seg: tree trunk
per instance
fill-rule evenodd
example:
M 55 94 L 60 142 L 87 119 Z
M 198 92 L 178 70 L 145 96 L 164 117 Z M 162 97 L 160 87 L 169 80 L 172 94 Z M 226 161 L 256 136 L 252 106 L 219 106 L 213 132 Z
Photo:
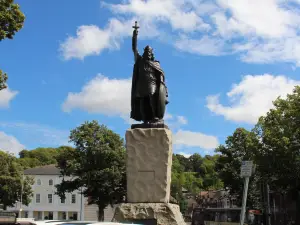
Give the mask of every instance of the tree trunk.
M 295 225 L 296 223 L 296 225 L 300 225 L 300 213 L 298 213 L 300 210 L 300 191 L 298 188 L 297 193 L 297 195 L 296 202 L 297 200 L 296 205 L 296 213 L 297 211 L 296 215 Z
M 98 221 L 104 221 L 104 208 L 106 207 L 100 206 L 98 204 Z
M 270 201 L 269 186 L 267 182 L 265 184 L 265 195 L 266 211 L 266 225 L 271 225 L 271 216 L 270 205 Z

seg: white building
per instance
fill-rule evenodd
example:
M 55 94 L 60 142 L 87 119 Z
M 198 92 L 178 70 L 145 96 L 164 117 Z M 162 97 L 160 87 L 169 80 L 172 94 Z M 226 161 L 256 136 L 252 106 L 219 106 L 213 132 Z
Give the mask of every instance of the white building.
M 23 205 L 20 207 L 20 203 L 14 207 L 7 210 L 14 210 L 19 211 L 21 208 L 22 210 L 20 217 L 27 218 L 34 218 L 37 220 L 50 219 L 69 220 L 76 220 L 97 221 L 97 206 L 87 204 L 87 198 L 84 198 L 80 193 L 80 191 L 76 191 L 72 193 L 66 193 L 66 198 L 62 199 L 57 195 L 55 195 L 56 190 L 55 185 L 60 183 L 62 180 L 59 169 L 54 165 L 45 166 L 28 169 L 24 171 L 24 175 L 30 176 L 34 178 L 34 183 L 32 187 L 33 193 L 34 195 L 31 202 L 28 206 Z M 110 221 L 113 213 L 112 208 L 105 210 L 105 220 Z

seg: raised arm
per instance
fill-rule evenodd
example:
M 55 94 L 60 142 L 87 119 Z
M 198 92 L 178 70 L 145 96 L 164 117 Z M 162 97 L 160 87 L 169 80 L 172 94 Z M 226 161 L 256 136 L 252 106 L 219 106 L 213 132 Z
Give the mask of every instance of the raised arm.
M 132 39 L 132 48 L 134 55 L 134 59 L 136 63 L 137 60 L 139 55 L 137 47 L 137 43 L 138 29 L 139 27 L 137 25 L 137 20 L 135 23 L 135 26 L 133 26 L 134 29 Z

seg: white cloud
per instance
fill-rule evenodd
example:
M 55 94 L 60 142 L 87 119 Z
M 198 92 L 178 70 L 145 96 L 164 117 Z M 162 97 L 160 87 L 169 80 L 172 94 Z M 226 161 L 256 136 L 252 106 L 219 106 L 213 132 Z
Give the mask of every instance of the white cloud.
M 5 133 L 1 131 L 0 132 L 0 150 L 7 151 L 14 154 L 14 155 L 18 155 L 19 152 L 25 148 L 25 146 L 20 143 L 15 137 L 8 135 Z
M 237 52 L 241 53 L 241 60 L 246 62 L 253 63 L 264 63 L 287 62 L 293 62 L 296 66 L 300 66 L 300 37 L 289 37 L 291 38 L 279 39 L 274 39 L 262 41 L 252 40 L 241 44 L 237 44 L 233 45 L 233 50 Z
M 131 78 L 125 79 L 111 79 L 99 73 L 97 76 L 85 84 L 82 88 L 80 92 L 72 93 L 70 92 L 62 105 L 62 109 L 66 112 L 70 112 L 75 109 L 80 109 L 86 111 L 90 113 L 98 113 L 103 114 L 109 116 L 119 116 L 125 120 L 129 124 L 135 123 L 137 122 L 129 118 L 131 107 L 130 99 L 131 93 Z M 184 116 L 178 115 L 173 115 L 167 112 L 164 118 L 168 125 L 174 129 L 187 124 L 188 120 Z
M 10 88 L 7 88 L 0 91 L 0 108 L 9 108 L 9 104 L 12 99 L 18 94 L 18 91 L 14 91 L 9 89 Z
M 179 115 L 173 115 L 167 112 L 164 117 L 165 122 L 168 126 L 168 127 L 174 131 L 178 130 L 179 129 L 183 126 L 188 124 L 188 121 L 186 117 Z
M 193 10 L 190 10 L 185 1 L 179 0 L 150 0 L 146 1 L 138 0 L 130 0 L 125 4 L 110 4 L 104 3 L 103 5 L 109 8 L 117 14 L 131 14 L 141 19 L 145 17 L 154 21 L 159 22 L 167 22 L 171 25 L 173 29 L 186 31 L 205 30 L 210 28 L 210 25 L 203 22 L 202 18 Z
M 100 74 L 83 86 L 81 91 L 77 93 L 69 93 L 63 105 L 63 111 L 69 112 L 76 108 L 81 109 L 90 113 L 101 113 L 107 115 L 115 115 L 124 117 L 128 117 L 130 112 L 130 101 L 131 79 L 110 79 Z
M 30 143 L 34 143 L 35 147 L 47 146 L 52 146 L 69 145 L 68 140 L 69 142 L 69 130 L 62 130 L 51 127 L 46 125 L 29 123 L 19 122 L 6 122 L 0 121 L 0 127 L 4 129 L 5 129 L 6 132 L 10 132 L 16 134 L 20 138 L 18 139 L 26 140 L 26 142 Z
M 183 156 L 186 158 L 189 158 L 192 154 L 187 153 L 183 152 L 177 152 L 179 153 L 175 153 Z
M 205 36 L 200 39 L 190 39 L 186 36 L 183 36 L 174 43 L 175 47 L 180 50 L 203 55 L 208 55 L 215 56 L 223 54 L 224 48 L 224 44 L 223 40 L 207 36 Z
M 188 120 L 183 116 L 177 116 L 177 120 L 179 124 L 186 125 L 188 122 Z
M 65 59 L 77 58 L 82 59 L 86 56 L 88 55 L 99 54 L 103 49 L 111 47 L 109 41 L 110 36 L 108 32 L 102 30 L 95 26 L 91 25 L 92 26 L 80 26 L 77 30 L 77 37 L 68 37 L 66 41 L 65 42 L 61 44 L 61 50 L 63 53 Z
M 174 138 L 174 144 L 178 147 L 196 147 L 207 150 L 215 149 L 219 144 L 217 137 L 204 134 L 199 132 L 195 132 L 184 130 L 178 130 L 174 135 L 173 140 Z
M 216 56 L 227 54 L 238 54 L 242 61 L 250 63 L 264 63 L 287 62 L 300 66 L 299 40 L 300 28 L 300 10 L 298 0 L 289 1 L 279 0 L 234 0 L 230 1 L 225 0 L 125 0 L 118 4 L 113 4 L 108 1 L 102 2 L 102 6 L 111 10 L 114 15 L 103 28 L 93 25 L 85 25 L 78 27 L 76 36 L 70 36 L 61 44 L 60 49 L 65 59 L 77 58 L 82 59 L 87 56 L 98 55 L 105 49 L 114 50 L 120 48 L 123 39 L 132 35 L 132 23 L 137 19 L 141 25 L 139 39 L 152 38 L 173 44 L 175 48 L 195 54 Z M 293 1 L 297 7 L 292 6 Z
M 65 60 L 69 60 L 75 58 L 83 60 L 85 57 L 93 55 L 99 55 L 106 49 L 112 50 L 116 50 L 120 48 L 120 44 L 124 38 L 132 35 L 132 31 L 131 27 L 136 19 L 134 17 L 128 20 L 121 20 L 114 18 L 110 19 L 106 27 L 102 29 L 95 25 L 83 25 L 79 27 L 76 32 L 76 36 L 70 36 L 64 41 L 60 45 L 60 51 L 62 55 Z M 139 32 L 139 38 L 150 38 L 155 37 L 159 35 L 155 24 L 150 20 L 146 18 L 141 19 L 143 20 L 139 20 L 141 28 L 141 32 Z
M 118 49 L 120 40 L 123 37 L 129 36 L 131 34 L 131 30 L 127 28 L 131 26 L 133 20 L 127 21 L 121 21 L 117 19 L 113 18 L 109 22 L 106 28 L 102 29 L 94 25 L 85 25 L 78 27 L 75 37 L 69 36 L 60 46 L 60 50 L 64 58 L 64 59 L 68 60 L 72 58 L 84 59 L 84 57 L 91 55 L 98 55 L 105 49 Z
M 279 97 L 285 98 L 288 93 L 291 93 L 295 86 L 300 84 L 300 81 L 296 81 L 288 78 L 284 76 L 276 76 L 268 74 L 262 75 L 247 75 L 243 77 L 242 81 L 238 84 L 234 84 L 231 90 L 226 94 L 229 99 L 231 103 L 227 106 L 222 105 L 219 101 L 219 95 L 213 95 L 207 97 L 207 106 L 210 110 L 218 115 L 222 115 L 228 120 L 239 122 L 243 122 L 251 124 L 255 124 L 260 116 L 262 116 L 269 111 L 269 109 L 273 107 L 272 101 Z
M 233 23 L 231 23 L 233 29 L 246 35 L 251 34 L 257 35 L 263 37 L 277 37 L 288 36 L 294 34 L 293 29 L 299 22 L 298 16 L 292 11 L 285 8 L 286 2 L 282 4 L 277 0 L 250 0 L 252 1 L 244 0 L 217 0 L 220 6 L 225 10 L 229 10 L 231 14 L 230 19 L 234 20 L 242 26 L 237 26 Z M 231 21 L 227 21 L 230 23 Z

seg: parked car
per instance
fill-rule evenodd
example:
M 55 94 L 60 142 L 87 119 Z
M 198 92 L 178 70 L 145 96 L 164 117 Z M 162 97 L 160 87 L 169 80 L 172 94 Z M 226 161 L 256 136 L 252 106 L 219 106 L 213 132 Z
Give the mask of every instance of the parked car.
M 35 221 L 34 224 L 37 225 L 120 225 L 129 224 L 127 223 L 122 223 L 112 222 L 108 222 L 90 221 L 61 221 L 55 220 L 51 221 L 47 220 L 48 221 Z M 132 225 L 143 225 L 141 224 L 135 224 L 129 223 Z

